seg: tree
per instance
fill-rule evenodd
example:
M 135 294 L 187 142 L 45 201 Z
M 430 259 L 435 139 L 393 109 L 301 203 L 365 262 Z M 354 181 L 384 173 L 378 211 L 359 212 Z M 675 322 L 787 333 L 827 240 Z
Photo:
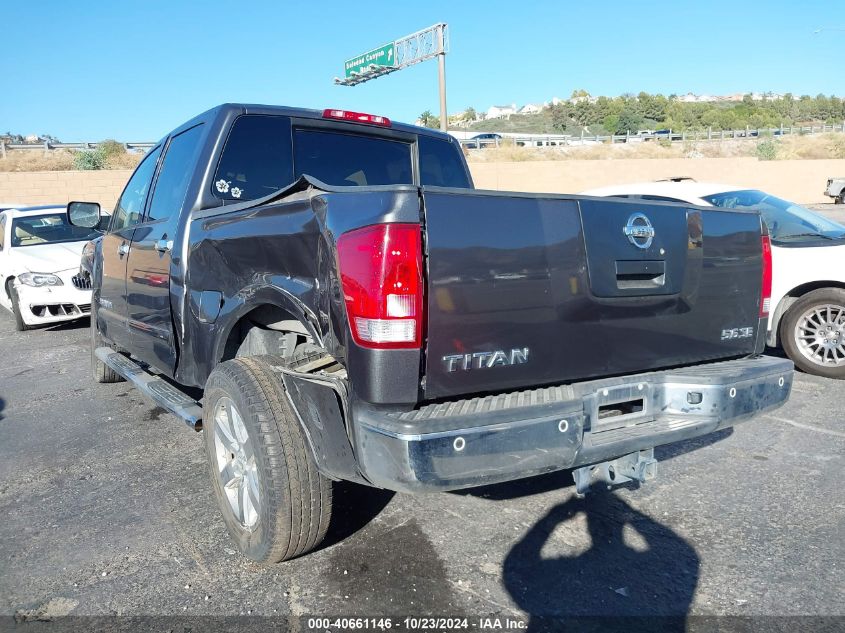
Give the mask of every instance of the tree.
M 552 126 L 554 130 L 562 133 L 566 131 L 572 121 L 573 108 L 571 103 L 566 102 L 562 102 L 550 106 L 550 115 Z
M 594 104 L 594 119 L 598 122 L 602 122 L 613 113 L 611 100 L 604 96 L 599 96 Z
M 577 123 L 582 126 L 586 126 L 599 121 L 594 120 L 595 107 L 588 100 L 581 100 L 576 103 L 574 109 L 574 118 Z
M 624 134 L 629 131 L 634 133 L 643 128 L 645 122 L 643 116 L 633 108 L 627 105 L 626 108 L 622 110 L 618 116 L 616 128 L 613 133 L 620 134 Z
M 439 118 L 433 115 L 430 110 L 426 110 L 419 116 L 419 120 L 422 126 L 430 128 L 435 129 L 439 128 Z
M 474 122 L 477 118 L 477 114 L 476 110 L 472 107 L 468 107 L 463 114 L 463 120 L 469 122 Z

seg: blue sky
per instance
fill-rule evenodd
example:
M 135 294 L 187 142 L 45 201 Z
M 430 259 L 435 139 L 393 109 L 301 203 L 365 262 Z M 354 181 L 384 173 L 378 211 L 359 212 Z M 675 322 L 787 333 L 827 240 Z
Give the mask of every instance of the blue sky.
M 342 74 L 344 59 L 442 20 L 451 28 L 451 50 L 446 60 L 449 112 L 472 106 L 481 111 L 492 104 L 539 102 L 583 88 L 594 94 L 616 95 L 627 92 L 722 93 L 762 91 L 845 95 L 845 29 L 812 34 L 820 26 L 845 28 L 845 0 L 790 2 L 776 0 L 687 2 L 682 0 L 580 2 L 468 1 L 385 2 L 192 1 L 0 0 L 4 34 L 0 58 L 3 93 L 0 103 L 0 132 L 50 133 L 66 141 L 99 140 L 145 141 L 157 139 L 181 122 L 219 103 L 228 101 L 355 109 L 412 122 L 424 109 L 438 113 L 437 66 L 433 60 L 353 88 L 334 86 L 331 78 Z

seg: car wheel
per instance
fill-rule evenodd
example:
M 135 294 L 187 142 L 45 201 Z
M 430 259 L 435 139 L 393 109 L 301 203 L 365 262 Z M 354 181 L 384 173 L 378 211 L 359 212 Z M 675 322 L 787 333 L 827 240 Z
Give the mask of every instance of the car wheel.
M 284 385 L 269 365 L 282 361 L 266 356 L 237 358 L 218 365 L 208 379 L 204 396 L 203 433 L 213 490 L 227 529 L 242 553 L 256 562 L 273 563 L 299 556 L 313 549 L 323 540 L 330 520 L 332 504 L 332 481 L 319 474 L 301 427 L 284 394 Z
M 99 347 L 107 346 L 99 332 L 97 322 L 96 313 L 92 311 L 90 319 L 91 325 L 91 352 L 92 374 L 95 381 L 99 383 L 115 383 L 125 381 L 123 377 L 97 357 L 94 351 Z
M 843 192 L 840 192 L 839 196 L 834 199 L 835 204 L 845 204 L 845 190 L 841 191 Z
M 792 305 L 784 316 L 781 327 L 781 338 L 786 353 L 800 369 L 812 374 L 839 379 L 845 378 L 845 290 L 834 288 L 826 288 L 813 291 L 802 297 Z
M 9 282 L 7 288 L 11 300 L 12 312 L 15 323 L 15 329 L 18 331 L 25 331 L 29 330 L 33 327 L 25 323 L 22 316 L 19 298 L 15 289 L 11 282 Z

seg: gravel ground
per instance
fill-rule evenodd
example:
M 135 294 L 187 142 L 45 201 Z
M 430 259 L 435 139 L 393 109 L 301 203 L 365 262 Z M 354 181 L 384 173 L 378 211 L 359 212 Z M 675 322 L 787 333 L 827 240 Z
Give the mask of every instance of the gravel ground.
M 17 334 L 4 311 L 0 316 L 0 531 L 0 616 L 22 620 L 60 615 L 363 616 L 388 615 L 496 615 L 540 625 L 544 616 L 617 615 L 845 616 L 845 498 L 840 479 L 845 451 L 844 383 L 797 373 L 791 401 L 780 410 L 726 432 L 658 450 L 660 476 L 649 484 L 576 498 L 568 471 L 469 492 L 412 496 L 341 484 L 336 494 L 337 510 L 326 546 L 308 556 L 267 568 L 248 563 L 235 552 L 212 500 L 200 436 L 125 384 L 97 385 L 90 378 L 87 322 Z M 795 630 L 803 620 L 782 620 Z M 781 620 L 765 620 L 770 630 Z

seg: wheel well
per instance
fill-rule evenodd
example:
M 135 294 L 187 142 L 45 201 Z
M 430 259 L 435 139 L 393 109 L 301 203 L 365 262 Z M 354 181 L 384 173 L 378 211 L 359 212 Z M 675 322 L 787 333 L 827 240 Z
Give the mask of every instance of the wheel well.
M 837 288 L 845 290 L 845 283 L 839 281 L 825 280 L 820 280 L 806 283 L 798 286 L 787 292 L 778 304 L 772 323 L 772 335 L 768 343 L 773 346 L 780 344 L 779 330 L 783 317 L 792 305 L 801 297 L 813 291 L 826 288 Z
M 289 311 L 274 305 L 266 304 L 255 308 L 241 317 L 230 331 L 218 362 L 223 362 L 238 357 L 252 356 L 269 354 L 285 357 L 293 355 L 296 347 L 305 343 L 312 342 L 312 338 L 307 328 Z
M 8 298 L 11 299 L 11 287 L 13 282 L 15 278 L 14 276 L 10 276 L 5 280 L 4 285 L 4 290 Z

